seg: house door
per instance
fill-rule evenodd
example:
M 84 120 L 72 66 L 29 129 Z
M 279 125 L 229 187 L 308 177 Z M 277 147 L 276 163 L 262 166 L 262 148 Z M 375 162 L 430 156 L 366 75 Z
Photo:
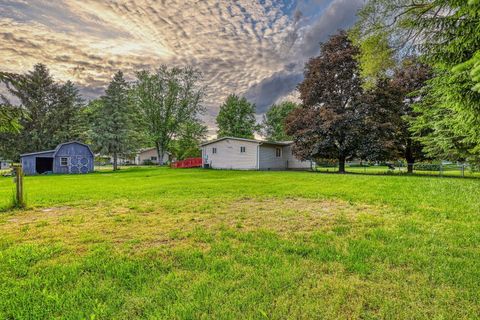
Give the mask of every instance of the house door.
M 72 173 L 88 173 L 89 171 L 89 162 L 90 162 L 88 158 L 83 156 L 73 156 L 75 157 L 71 157 L 70 161 L 69 172 Z

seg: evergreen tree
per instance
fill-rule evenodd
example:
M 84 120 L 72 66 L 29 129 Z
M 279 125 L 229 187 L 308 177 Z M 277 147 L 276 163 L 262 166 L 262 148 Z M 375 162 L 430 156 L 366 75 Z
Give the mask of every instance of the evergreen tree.
M 95 102 L 93 106 L 93 112 L 92 137 L 96 150 L 113 157 L 113 170 L 118 170 L 118 157 L 122 155 L 128 155 L 135 150 L 138 137 L 138 129 L 135 125 L 139 115 L 135 112 L 130 95 L 130 89 L 129 85 L 125 80 L 121 71 L 118 71 L 114 76 L 107 89 L 101 99 Z
M 246 98 L 241 98 L 234 94 L 230 94 L 227 98 L 224 104 L 220 108 L 220 110 L 216 120 L 218 127 L 217 135 L 219 138 L 228 136 L 232 137 L 253 139 L 255 131 L 259 128 L 256 124 L 255 113 L 255 105 L 248 102 Z
M 70 81 L 63 85 L 54 81 L 45 65 L 37 64 L 32 71 L 22 74 L 11 74 L 3 73 L 1 79 L 6 86 L 9 93 L 19 101 L 19 106 L 8 108 L 17 113 L 18 121 L 14 122 L 18 132 L 14 133 L 2 133 L 0 138 L 0 149 L 5 150 L 7 156 L 17 160 L 21 153 L 52 149 L 60 143 L 84 138 L 84 131 L 78 118 L 83 106 L 78 91 Z M 4 106 L 11 105 L 3 96 Z

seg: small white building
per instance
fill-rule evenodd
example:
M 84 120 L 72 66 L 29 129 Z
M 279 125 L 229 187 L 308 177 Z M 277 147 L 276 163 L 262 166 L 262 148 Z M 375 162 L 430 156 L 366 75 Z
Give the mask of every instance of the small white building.
M 202 153 L 203 167 L 218 169 L 251 170 L 307 170 L 312 168 L 312 161 L 301 161 L 294 156 L 292 150 L 293 142 L 274 142 L 240 138 L 230 137 L 226 137 L 202 143 L 201 145 Z
M 5 160 L 0 160 L 0 170 L 5 170 L 10 169 L 11 165 L 11 161 Z
M 135 158 L 135 164 L 138 165 L 142 165 L 148 163 L 158 164 L 159 163 L 158 158 L 158 154 L 156 149 L 155 147 L 153 148 L 143 149 L 138 152 Z M 164 165 L 170 161 L 170 155 L 169 151 L 164 153 L 163 161 Z

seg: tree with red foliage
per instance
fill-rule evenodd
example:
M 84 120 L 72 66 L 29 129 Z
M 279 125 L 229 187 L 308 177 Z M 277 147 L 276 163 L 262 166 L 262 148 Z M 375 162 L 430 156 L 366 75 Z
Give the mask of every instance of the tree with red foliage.
M 319 158 L 337 159 L 339 163 L 339 173 L 345 173 L 345 161 L 357 156 L 362 145 L 362 141 L 364 128 L 363 113 L 360 109 L 361 103 L 362 89 L 358 63 L 355 57 L 359 54 L 359 49 L 353 45 L 345 31 L 341 31 L 322 44 L 320 56 L 311 59 L 305 66 L 305 79 L 298 87 L 303 106 L 293 111 L 286 120 L 286 132 L 294 138 L 294 154 L 303 160 Z

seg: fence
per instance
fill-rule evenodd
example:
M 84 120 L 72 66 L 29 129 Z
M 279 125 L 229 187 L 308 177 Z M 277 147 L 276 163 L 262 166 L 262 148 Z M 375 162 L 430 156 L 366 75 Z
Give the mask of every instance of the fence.
M 467 164 L 423 163 L 412 163 L 413 174 L 422 175 L 442 176 L 465 177 L 475 177 L 480 178 L 480 168 Z M 357 163 L 346 163 L 345 169 L 347 173 L 372 174 L 408 174 L 408 164 L 404 163 L 365 164 L 361 164 Z M 320 172 L 334 172 L 338 171 L 338 164 L 334 163 L 335 164 L 318 164 L 315 169 Z
M 197 168 L 202 166 L 202 158 L 189 158 L 184 160 L 173 162 L 171 165 L 172 168 Z

